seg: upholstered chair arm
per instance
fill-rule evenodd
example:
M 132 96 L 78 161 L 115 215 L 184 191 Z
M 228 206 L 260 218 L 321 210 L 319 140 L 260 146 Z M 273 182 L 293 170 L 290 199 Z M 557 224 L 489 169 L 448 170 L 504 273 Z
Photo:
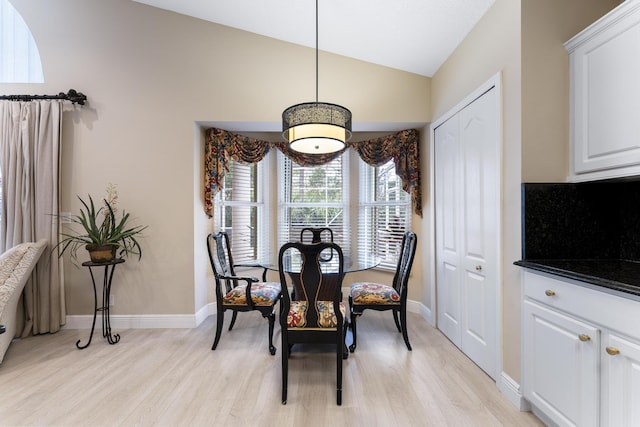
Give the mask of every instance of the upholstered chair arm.
M 253 301 L 251 297 L 251 287 L 252 283 L 256 283 L 260 281 L 257 277 L 243 276 L 218 276 L 224 280 L 231 281 L 234 288 L 238 286 L 239 282 L 244 282 L 248 283 L 245 289 L 246 300 L 247 304 L 250 309 L 253 309 L 254 307 Z

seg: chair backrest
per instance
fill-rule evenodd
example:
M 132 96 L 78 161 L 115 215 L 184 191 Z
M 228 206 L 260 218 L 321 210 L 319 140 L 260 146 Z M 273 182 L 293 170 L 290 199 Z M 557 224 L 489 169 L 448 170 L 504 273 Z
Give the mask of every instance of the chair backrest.
M 281 306 L 282 313 L 289 313 L 290 299 L 287 289 L 293 285 L 287 282 L 287 277 L 294 276 L 296 282 L 296 301 L 307 301 L 306 328 L 322 327 L 319 317 L 318 301 L 332 304 L 337 317 L 338 325 L 344 320 L 339 308 L 342 297 L 341 291 L 344 274 L 344 257 L 340 246 L 332 242 L 322 242 L 308 245 L 300 242 L 291 242 L 282 246 L 279 253 L 279 272 L 283 296 Z M 301 263 L 299 272 L 286 272 L 287 267 L 283 261 L 287 252 L 291 252 L 290 256 L 300 256 Z M 329 273 L 321 260 L 331 250 L 331 256 L 337 258 L 338 264 L 338 271 Z M 327 300 L 328 294 L 332 297 Z
M 413 232 L 408 231 L 404 233 L 401 246 L 401 250 L 393 282 L 393 286 L 400 295 L 402 300 L 407 298 L 407 286 L 410 273 L 415 255 L 417 242 L 417 235 Z
M 228 279 L 223 278 L 230 276 L 236 276 L 233 264 L 233 260 L 230 247 L 230 239 L 226 232 L 210 233 L 207 238 L 207 247 L 210 261 L 216 283 L 216 296 L 222 298 L 222 294 L 217 294 L 222 292 L 221 287 L 224 283 L 226 290 L 225 294 L 231 291 L 232 287 L 237 286 L 237 284 Z
M 315 227 L 306 227 L 301 230 L 300 237 L 300 241 L 304 243 L 318 243 L 324 241 L 333 242 L 333 232 L 331 228 L 325 227 L 313 228 Z M 306 236 L 311 236 L 311 241 L 305 240 Z

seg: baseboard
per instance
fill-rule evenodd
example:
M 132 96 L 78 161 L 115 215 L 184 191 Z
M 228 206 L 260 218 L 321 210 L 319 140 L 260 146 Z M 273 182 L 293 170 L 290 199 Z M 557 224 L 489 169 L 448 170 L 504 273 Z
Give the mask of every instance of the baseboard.
M 530 411 L 531 409 L 529 402 L 525 400 L 522 394 L 520 385 L 507 374 L 504 372 L 502 372 L 496 384 L 498 388 L 502 393 L 518 410 L 523 411 Z
M 207 319 L 207 317 L 216 314 L 216 303 L 209 303 L 193 314 L 157 315 L 119 315 L 111 314 L 110 319 L 112 328 L 125 329 L 144 329 L 167 328 L 195 328 Z M 93 319 L 93 315 L 68 315 L 63 329 L 90 329 Z M 428 322 L 433 325 L 432 318 L 432 313 L 430 309 L 420 302 L 411 300 L 407 300 L 407 311 L 418 314 Z M 96 326 L 100 328 L 100 315 L 96 320 Z
M 164 328 L 168 329 L 175 328 L 194 328 L 201 324 L 210 315 L 215 314 L 216 310 L 215 304 L 208 304 L 193 314 L 157 315 L 111 315 L 110 318 L 111 327 L 115 329 L 149 329 Z M 66 317 L 66 323 L 62 329 L 90 329 L 93 319 L 93 315 L 71 315 Z M 100 314 L 96 319 L 96 327 L 100 329 L 101 325 Z

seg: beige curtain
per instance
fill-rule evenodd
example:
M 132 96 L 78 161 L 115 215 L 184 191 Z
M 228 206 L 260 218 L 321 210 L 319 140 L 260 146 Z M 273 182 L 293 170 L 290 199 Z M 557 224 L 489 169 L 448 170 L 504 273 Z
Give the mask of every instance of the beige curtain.
M 2 209 L 0 225 L 0 253 L 20 243 L 47 239 L 49 244 L 26 285 L 23 293 L 22 310 L 18 320 L 18 331 L 22 330 L 22 336 L 56 332 L 65 321 L 65 313 L 63 283 L 60 279 L 61 262 L 50 250 L 58 243 L 58 200 L 59 156 L 61 132 L 62 100 L 41 100 L 28 102 L 0 101 L 0 171 L 2 178 Z

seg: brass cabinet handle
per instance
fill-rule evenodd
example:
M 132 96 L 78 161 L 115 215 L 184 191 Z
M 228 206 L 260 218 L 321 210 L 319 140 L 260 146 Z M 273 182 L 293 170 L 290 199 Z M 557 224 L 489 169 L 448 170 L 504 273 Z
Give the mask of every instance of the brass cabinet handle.
M 478 265 L 475 267 L 476 271 L 482 271 L 482 266 L 480 265 Z
M 610 346 L 606 347 L 606 352 L 610 355 L 614 356 L 619 354 L 620 352 L 620 350 L 614 347 L 608 347 Z
M 555 296 L 556 295 L 555 291 L 551 290 L 546 290 L 545 293 L 547 296 L 552 297 L 550 296 Z
M 580 341 L 585 342 L 587 342 L 591 340 L 590 336 L 585 334 L 580 334 L 579 337 Z

